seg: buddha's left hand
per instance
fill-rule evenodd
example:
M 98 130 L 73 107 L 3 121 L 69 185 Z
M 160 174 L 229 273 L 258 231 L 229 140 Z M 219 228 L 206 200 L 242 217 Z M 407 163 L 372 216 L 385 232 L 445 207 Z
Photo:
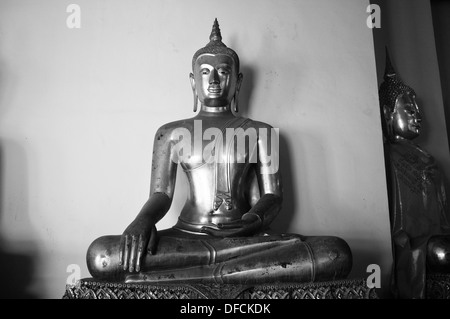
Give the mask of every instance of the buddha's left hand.
M 215 237 L 237 237 L 248 236 L 253 235 L 259 231 L 262 225 L 262 221 L 260 217 L 256 214 L 252 213 L 245 213 L 240 220 L 228 223 L 222 223 L 215 226 L 204 226 L 201 231 Z

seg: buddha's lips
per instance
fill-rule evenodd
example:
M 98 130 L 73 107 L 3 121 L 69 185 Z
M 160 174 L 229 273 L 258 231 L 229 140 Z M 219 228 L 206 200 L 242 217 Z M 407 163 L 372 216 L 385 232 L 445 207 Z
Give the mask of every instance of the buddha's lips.
M 211 86 L 207 88 L 208 92 L 213 93 L 219 93 L 221 92 L 221 88 L 219 87 L 214 87 L 216 86 L 211 87 Z

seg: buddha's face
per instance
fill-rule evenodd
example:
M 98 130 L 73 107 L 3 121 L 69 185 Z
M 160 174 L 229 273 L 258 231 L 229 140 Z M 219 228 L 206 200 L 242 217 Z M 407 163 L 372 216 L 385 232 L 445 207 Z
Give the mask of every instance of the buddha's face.
M 229 105 L 237 89 L 239 89 L 241 75 L 237 71 L 235 61 L 227 55 L 221 54 L 201 54 L 195 62 L 193 73 L 190 77 L 193 90 L 195 90 L 201 103 L 204 105 L 211 107 L 219 107 Z
M 392 133 L 395 138 L 413 139 L 420 135 L 422 117 L 420 111 L 416 102 L 415 95 L 410 92 L 398 95 L 394 109 L 390 117 Z

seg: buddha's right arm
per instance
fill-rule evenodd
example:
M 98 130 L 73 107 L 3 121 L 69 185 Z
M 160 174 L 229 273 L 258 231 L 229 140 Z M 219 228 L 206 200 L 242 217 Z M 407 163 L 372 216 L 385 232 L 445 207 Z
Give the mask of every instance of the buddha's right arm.
M 122 236 L 121 241 L 120 257 L 119 258 L 124 270 L 128 270 L 131 272 L 140 270 L 140 263 L 145 254 L 145 247 L 151 253 L 155 253 L 156 243 L 156 224 L 167 212 L 171 206 L 175 184 L 177 166 L 177 162 L 174 156 L 174 144 L 171 138 L 171 134 L 163 127 L 158 130 L 155 136 L 153 151 L 150 192 L 149 198 L 139 213 L 131 224 L 127 227 Z
M 146 222 L 150 226 L 156 224 L 166 214 L 170 207 L 172 202 L 174 192 L 177 169 L 177 159 L 172 136 L 172 130 L 163 126 L 156 132 L 154 140 L 152 162 L 150 190 L 149 198 L 142 208 L 136 219 L 138 219 L 142 222 Z

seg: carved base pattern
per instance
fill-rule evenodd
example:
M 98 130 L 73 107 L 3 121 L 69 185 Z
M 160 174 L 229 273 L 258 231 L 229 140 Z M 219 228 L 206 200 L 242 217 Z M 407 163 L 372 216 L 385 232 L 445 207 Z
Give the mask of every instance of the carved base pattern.
M 243 293 L 249 298 L 247 299 L 378 299 L 375 289 L 368 288 L 365 280 L 341 280 L 337 281 L 316 283 L 301 284 L 282 286 L 258 286 L 250 289 Z
M 450 274 L 427 274 L 427 299 L 450 299 Z
M 67 285 L 63 299 L 378 299 L 375 289 L 367 288 L 365 279 L 355 280 L 341 280 L 328 282 L 295 284 L 261 285 L 257 286 L 233 285 L 205 284 L 184 284 L 186 283 L 160 285 L 150 284 L 143 284 L 104 282 L 96 281 L 92 279 L 82 279 L 75 285 Z

